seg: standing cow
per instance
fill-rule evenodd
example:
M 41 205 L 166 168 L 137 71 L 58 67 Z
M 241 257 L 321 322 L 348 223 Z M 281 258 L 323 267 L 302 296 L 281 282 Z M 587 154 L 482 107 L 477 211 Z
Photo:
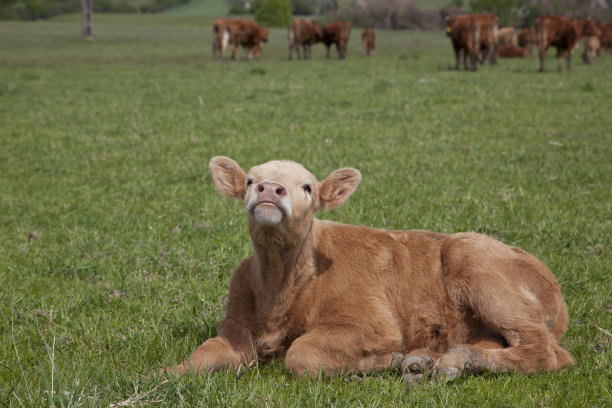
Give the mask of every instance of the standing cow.
M 218 51 L 220 59 L 223 59 L 226 50 L 229 44 L 232 44 L 232 58 L 237 61 L 237 50 L 238 46 L 242 46 L 245 50 L 247 55 L 247 59 L 259 59 L 263 47 L 263 43 L 267 42 L 269 33 L 267 29 L 261 27 L 255 22 L 251 20 L 231 19 L 217 19 L 213 21 L 213 57 Z
M 459 61 L 462 50 L 464 54 L 464 66 L 467 71 L 467 58 L 470 57 L 470 69 L 476 71 L 476 61 L 484 62 L 486 59 L 492 64 L 496 63 L 498 43 L 497 42 L 499 19 L 494 14 L 465 14 L 463 15 L 446 17 L 446 35 L 450 37 L 455 52 L 456 60 L 455 68 L 459 70 Z
M 557 70 L 561 72 L 561 58 L 565 56 L 567 63 L 567 70 L 570 70 L 571 64 L 571 55 L 576 46 L 579 39 L 584 36 L 597 35 L 601 33 L 598 27 L 591 19 L 575 20 L 566 17 L 543 15 L 536 20 L 535 27 L 540 63 L 539 72 L 545 72 L 544 62 L 548 48 L 553 45 L 557 50 Z
M 318 210 L 339 207 L 354 193 L 362 177 L 358 170 L 350 168 L 337 169 L 320 182 L 300 164 L 289 161 L 273 161 L 254 167 L 246 174 L 236 162 L 226 157 L 215 157 L 209 162 L 213 181 L 221 194 L 244 203 L 253 255 L 242 260 L 231 275 L 225 315 L 217 328 L 217 335 L 205 341 L 183 363 L 161 370 L 161 374 L 209 374 L 222 369 L 241 369 L 257 362 L 284 359 L 286 370 L 300 376 L 338 375 L 344 373 L 366 373 L 390 369 L 401 369 L 407 382 L 422 379 L 427 375 L 448 381 L 470 372 L 555 371 L 574 363 L 572 356 L 558 344 L 567 327 L 568 313 L 556 278 L 542 261 L 522 250 L 477 233 L 448 234 L 414 230 L 394 231 L 342 224 L 313 217 Z
M 600 36 L 601 47 L 600 50 L 600 54 L 607 52 L 612 48 L 612 24 L 599 24 L 598 27 L 601 33 Z
M 322 30 L 322 41 L 326 47 L 326 57 L 330 59 L 330 45 L 335 44 L 337 49 L 339 58 L 342 59 L 346 57 L 347 47 L 351 32 L 351 27 L 349 23 L 345 21 L 337 21 L 339 22 L 326 23 Z
M 361 35 L 363 46 L 365 56 L 370 56 L 373 54 L 375 47 L 375 40 L 376 36 L 375 31 L 371 28 L 365 28 Z
M 314 20 L 300 19 L 293 19 L 290 24 L 288 31 L 289 51 L 289 60 L 291 60 L 293 56 L 293 50 L 294 48 L 298 59 L 301 59 L 300 51 L 300 47 L 303 47 L 304 59 L 312 59 L 311 50 L 312 44 L 322 41 L 323 37 L 322 31 Z

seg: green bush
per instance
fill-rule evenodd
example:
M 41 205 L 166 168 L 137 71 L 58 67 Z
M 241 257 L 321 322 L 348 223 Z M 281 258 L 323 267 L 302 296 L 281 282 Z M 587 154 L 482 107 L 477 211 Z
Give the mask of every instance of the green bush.
M 255 12 L 255 20 L 261 25 L 269 27 L 288 27 L 292 17 L 291 10 L 291 4 L 289 0 L 260 0 L 256 11 Z

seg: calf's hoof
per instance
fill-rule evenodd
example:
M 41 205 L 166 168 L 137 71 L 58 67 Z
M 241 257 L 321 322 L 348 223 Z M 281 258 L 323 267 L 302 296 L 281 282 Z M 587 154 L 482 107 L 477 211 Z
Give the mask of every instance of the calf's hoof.
M 461 376 L 462 370 L 458 368 L 449 366 L 444 366 L 446 367 L 441 367 L 434 371 L 432 378 L 435 382 L 435 380 L 443 382 L 449 382 L 454 380 Z

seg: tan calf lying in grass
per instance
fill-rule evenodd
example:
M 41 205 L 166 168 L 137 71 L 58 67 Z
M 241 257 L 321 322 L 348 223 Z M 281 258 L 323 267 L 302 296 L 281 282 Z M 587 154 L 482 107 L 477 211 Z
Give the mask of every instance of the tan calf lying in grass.
M 285 367 L 296 374 L 316 377 L 321 371 L 327 375 L 371 372 L 388 368 L 400 368 L 408 381 L 426 374 L 449 380 L 457 377 L 465 370 L 472 372 L 487 370 L 491 372 L 556 370 L 574 363 L 571 355 L 557 344 L 566 329 L 568 317 L 558 284 L 550 271 L 541 261 L 521 250 L 476 233 L 441 234 L 422 231 L 390 231 L 317 220 L 313 213 L 322 208 L 334 208 L 344 203 L 356 189 L 361 179 L 358 170 L 347 168 L 334 171 L 321 183 L 299 164 L 289 161 L 274 161 L 253 167 L 246 175 L 236 162 L 226 157 L 214 157 L 209 164 L 217 188 L 225 196 L 245 200 L 253 254 L 241 262 L 231 277 L 226 315 L 218 327 L 218 336 L 207 340 L 183 363 L 163 369 L 162 373 L 211 372 L 248 365 L 256 360 L 267 361 L 284 357 Z

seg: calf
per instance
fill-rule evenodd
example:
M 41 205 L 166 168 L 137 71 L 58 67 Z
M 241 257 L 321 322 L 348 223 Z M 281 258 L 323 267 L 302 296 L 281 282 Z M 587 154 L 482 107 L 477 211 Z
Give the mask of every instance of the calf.
M 313 44 L 322 41 L 323 35 L 317 23 L 313 20 L 301 19 L 293 19 L 290 24 L 288 32 L 289 48 L 289 60 L 292 60 L 293 49 L 295 49 L 298 59 L 301 59 L 300 51 L 300 47 L 303 47 L 304 59 L 312 59 L 311 50 Z
M 346 57 L 347 47 L 351 32 L 351 27 L 349 23 L 345 21 L 334 22 L 325 24 L 322 30 L 323 35 L 322 40 L 326 47 L 326 57 L 330 59 L 330 45 L 335 44 L 337 49 L 339 58 L 342 59 Z
M 548 48 L 553 45 L 557 50 L 557 70 L 561 72 L 561 58 L 565 56 L 567 63 L 567 70 L 570 70 L 571 64 L 571 55 L 576 46 L 579 39 L 584 36 L 595 35 L 599 35 L 600 32 L 597 26 L 591 19 L 575 20 L 566 17 L 543 15 L 536 20 L 535 27 L 540 63 L 539 72 L 545 72 L 544 62 Z
M 365 28 L 361 35 L 363 46 L 365 56 L 370 56 L 373 54 L 375 47 L 375 37 L 376 39 L 375 31 L 371 28 Z
M 500 45 L 498 48 L 498 56 L 501 58 L 515 58 L 519 57 L 522 58 L 526 58 L 531 57 L 531 52 L 529 48 L 525 47 L 516 46 L 508 45 Z
M 558 283 L 544 263 L 522 250 L 476 233 L 443 234 L 424 231 L 391 231 L 318 220 L 313 216 L 316 211 L 340 206 L 353 194 L 361 179 L 360 172 L 351 168 L 338 169 L 320 183 L 302 165 L 289 161 L 274 161 L 255 166 L 246 174 L 236 162 L 226 157 L 214 157 L 209 164 L 215 185 L 221 194 L 244 202 L 253 253 L 239 264 L 231 276 L 225 316 L 218 326 L 216 337 L 205 340 L 185 362 L 161 370 L 161 374 L 211 373 L 221 369 L 238 369 L 256 362 L 283 358 L 286 369 L 294 374 L 316 377 L 320 374 L 365 373 L 394 368 L 402 369 L 408 382 L 428 374 L 444 380 L 454 379 L 464 371 L 475 372 L 486 370 L 493 372 L 557 370 L 574 363 L 571 355 L 558 345 L 558 341 L 566 330 L 568 316 Z

